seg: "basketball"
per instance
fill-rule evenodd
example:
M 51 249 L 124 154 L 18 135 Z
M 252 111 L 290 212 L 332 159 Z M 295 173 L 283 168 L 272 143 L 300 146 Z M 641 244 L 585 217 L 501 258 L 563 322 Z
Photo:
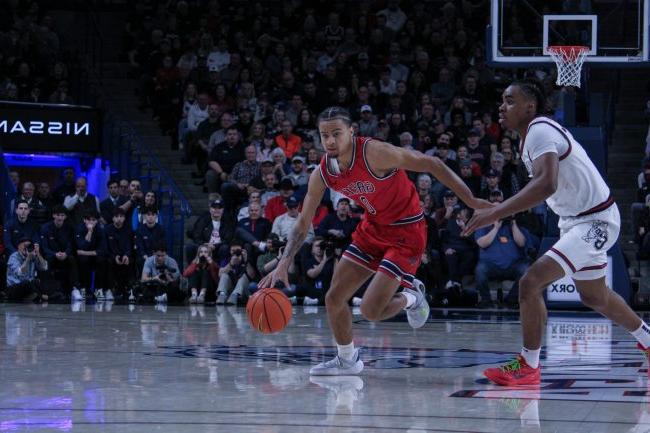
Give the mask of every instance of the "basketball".
M 249 322 L 254 329 L 265 334 L 280 332 L 286 327 L 290 320 L 292 315 L 292 307 L 289 298 L 280 290 L 273 288 L 266 288 L 258 291 L 251 296 L 247 303 L 246 310 Z

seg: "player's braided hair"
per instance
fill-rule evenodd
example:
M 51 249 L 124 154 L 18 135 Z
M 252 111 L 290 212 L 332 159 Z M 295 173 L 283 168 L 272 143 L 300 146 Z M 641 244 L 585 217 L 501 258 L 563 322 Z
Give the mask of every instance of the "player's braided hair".
M 523 80 L 513 82 L 512 85 L 519 87 L 526 96 L 535 100 L 536 102 L 536 114 L 545 114 L 548 110 L 546 94 L 542 83 L 537 79 L 529 77 Z
M 341 107 L 336 106 L 332 106 L 327 108 L 320 113 L 317 119 L 317 126 L 321 121 L 339 120 L 343 121 L 346 125 L 346 126 L 350 126 L 352 122 L 349 112 L 345 109 Z

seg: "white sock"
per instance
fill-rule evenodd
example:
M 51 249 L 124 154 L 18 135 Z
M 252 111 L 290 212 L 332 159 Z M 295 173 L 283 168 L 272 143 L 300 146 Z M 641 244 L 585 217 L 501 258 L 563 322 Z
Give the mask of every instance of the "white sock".
M 346 360 L 352 360 L 355 350 L 354 344 L 352 341 L 350 344 L 344 345 L 337 344 L 338 354 L 339 357 Z
M 650 328 L 643 320 L 640 327 L 636 330 L 631 332 L 631 335 L 635 337 L 638 342 L 645 348 L 650 348 Z
M 400 293 L 405 297 L 406 301 L 406 305 L 405 305 L 404 309 L 408 309 L 409 308 L 416 302 L 417 298 L 412 294 L 405 291 Z
M 522 347 L 521 355 L 525 360 L 528 365 L 532 368 L 538 368 L 539 364 L 539 360 L 541 348 L 535 350 L 529 349 Z

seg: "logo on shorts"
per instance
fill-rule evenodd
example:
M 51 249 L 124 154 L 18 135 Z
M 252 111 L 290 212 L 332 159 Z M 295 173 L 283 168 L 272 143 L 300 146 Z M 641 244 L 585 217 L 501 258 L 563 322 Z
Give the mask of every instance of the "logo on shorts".
M 592 222 L 592 225 L 586 235 L 581 238 L 588 243 L 594 243 L 594 247 L 598 250 L 602 249 L 607 242 L 608 238 L 607 230 L 608 232 L 608 223 L 600 221 L 595 221 L 597 222 Z

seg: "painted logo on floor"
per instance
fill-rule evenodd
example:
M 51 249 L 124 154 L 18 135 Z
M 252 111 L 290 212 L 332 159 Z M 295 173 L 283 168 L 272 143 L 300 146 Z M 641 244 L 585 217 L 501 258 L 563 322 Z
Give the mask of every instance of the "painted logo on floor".
M 159 352 L 148 353 L 145 355 L 156 356 L 190 358 L 204 358 L 225 361 L 242 362 L 273 362 L 282 364 L 301 365 L 309 366 L 332 357 L 336 354 L 336 347 L 290 346 L 282 346 L 264 347 L 240 345 L 236 346 L 212 345 L 208 346 L 198 345 L 188 346 L 158 346 Z M 511 353 L 468 350 L 455 350 L 424 348 L 400 348 L 390 347 L 386 348 L 364 347 L 361 351 L 361 357 L 366 367 L 380 369 L 421 368 L 465 368 L 481 365 L 505 362 L 511 357 Z

